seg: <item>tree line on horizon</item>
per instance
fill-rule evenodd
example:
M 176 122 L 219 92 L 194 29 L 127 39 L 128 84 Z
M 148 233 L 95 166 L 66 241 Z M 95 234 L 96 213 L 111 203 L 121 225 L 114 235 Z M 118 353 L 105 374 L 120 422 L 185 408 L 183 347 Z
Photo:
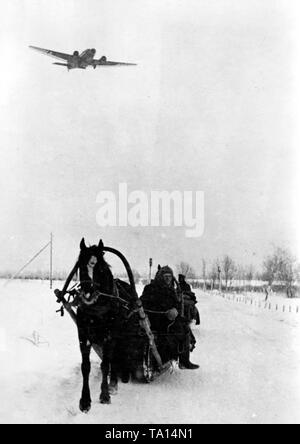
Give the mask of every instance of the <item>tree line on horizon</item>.
M 237 263 L 228 255 L 213 261 L 209 268 L 208 268 L 206 259 L 202 259 L 202 269 L 200 273 L 196 273 L 195 269 L 189 264 L 185 262 L 178 263 L 177 272 L 183 274 L 191 280 L 194 287 L 198 287 L 202 286 L 207 289 L 221 288 L 223 290 L 252 290 L 256 288 L 255 281 L 260 283 L 259 287 L 262 288 L 263 284 L 276 292 L 286 292 L 287 297 L 291 298 L 296 296 L 300 286 L 300 264 L 288 249 L 276 247 L 271 255 L 267 256 L 264 260 L 260 271 L 251 264 L 244 266 Z
M 274 291 L 285 291 L 288 297 L 294 297 L 300 285 L 300 265 L 288 249 L 276 247 L 272 253 L 264 259 L 260 270 L 255 269 L 254 265 L 250 264 L 245 266 L 238 264 L 233 258 L 228 255 L 215 259 L 210 265 L 203 257 L 202 262 L 202 270 L 196 270 L 192 265 L 187 262 L 182 261 L 177 264 L 176 269 L 177 274 L 183 274 L 192 284 L 196 288 L 201 286 L 206 289 L 217 289 L 222 288 L 224 291 L 244 289 L 256 289 L 254 283 L 258 281 L 261 289 L 262 284 L 268 285 Z M 30 272 L 23 272 L 18 278 L 28 280 L 50 280 L 50 272 L 38 270 Z M 141 281 L 145 286 L 149 281 L 149 277 L 145 277 L 140 274 L 138 270 L 133 269 L 133 274 L 136 282 Z M 63 271 L 53 271 L 52 280 L 62 281 L 67 278 L 68 273 Z M 12 279 L 15 273 L 11 271 L 0 271 L 0 279 Z M 121 273 L 116 276 L 120 278 L 127 278 L 127 275 Z

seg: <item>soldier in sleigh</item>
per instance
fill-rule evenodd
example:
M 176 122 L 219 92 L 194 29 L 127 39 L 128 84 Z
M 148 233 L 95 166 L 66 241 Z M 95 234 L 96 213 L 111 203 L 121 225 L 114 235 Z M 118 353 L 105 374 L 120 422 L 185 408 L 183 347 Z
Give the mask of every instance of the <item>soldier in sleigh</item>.
M 175 360 L 179 359 L 179 368 L 194 370 L 200 367 L 190 361 L 190 354 L 195 346 L 195 339 L 190 328 L 192 308 L 195 310 L 196 300 L 191 300 L 191 294 L 180 291 L 180 287 L 176 287 L 176 282 L 173 271 L 169 266 L 159 267 L 155 278 L 150 284 L 145 287 L 141 298 L 143 306 L 150 320 L 152 331 L 156 332 L 158 350 L 162 356 L 163 360 Z

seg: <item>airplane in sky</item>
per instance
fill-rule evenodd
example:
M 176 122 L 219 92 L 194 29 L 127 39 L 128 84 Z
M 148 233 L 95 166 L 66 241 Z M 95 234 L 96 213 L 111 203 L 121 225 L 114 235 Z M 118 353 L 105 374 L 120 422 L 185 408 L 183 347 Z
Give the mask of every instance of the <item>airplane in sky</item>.
M 92 66 L 95 70 L 97 66 L 121 66 L 119 65 L 128 66 L 136 66 L 136 64 L 132 63 L 118 62 L 108 61 L 106 57 L 104 56 L 99 59 L 95 59 L 96 49 L 87 49 L 80 54 L 77 50 L 72 54 L 67 54 L 46 49 L 41 48 L 34 46 L 30 46 L 28 47 L 44 54 L 55 58 L 64 61 L 64 63 L 60 62 L 54 62 L 53 64 L 67 67 L 68 70 L 77 68 L 81 69 L 85 69 L 89 66 Z

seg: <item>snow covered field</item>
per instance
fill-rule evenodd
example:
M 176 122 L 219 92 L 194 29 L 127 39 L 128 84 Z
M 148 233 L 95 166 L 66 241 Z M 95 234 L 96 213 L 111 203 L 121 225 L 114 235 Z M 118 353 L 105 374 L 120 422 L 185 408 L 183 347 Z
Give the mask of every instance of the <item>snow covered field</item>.
M 14 281 L 4 288 L 2 280 L 0 289 L 0 423 L 251 423 L 300 423 L 300 314 L 265 309 L 256 304 L 237 302 L 225 299 L 217 294 L 198 292 L 201 314 L 201 327 L 195 329 L 198 345 L 191 359 L 202 366 L 199 371 L 181 371 L 176 368 L 150 385 L 136 384 L 120 385 L 118 395 L 112 399 L 112 406 L 99 405 L 100 380 L 99 362 L 96 354 L 92 355 L 91 391 L 93 400 L 92 411 L 87 415 L 81 414 L 78 409 L 81 387 L 80 355 L 75 326 L 67 314 L 62 318 L 54 311 L 59 308 L 47 282 L 31 281 Z M 63 287 L 61 282 L 56 287 Z

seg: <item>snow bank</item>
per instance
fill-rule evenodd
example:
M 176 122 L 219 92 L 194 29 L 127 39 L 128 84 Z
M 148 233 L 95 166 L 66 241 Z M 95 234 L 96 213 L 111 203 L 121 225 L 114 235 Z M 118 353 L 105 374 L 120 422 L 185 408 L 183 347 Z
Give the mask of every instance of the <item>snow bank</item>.
M 110 406 L 99 405 L 100 381 L 99 361 L 96 355 L 92 355 L 91 389 L 93 404 L 91 412 L 87 415 L 81 414 L 78 409 L 81 387 L 80 355 L 76 329 L 67 313 L 63 319 L 55 312 L 58 307 L 47 282 L 31 281 L 15 281 L 4 287 L 0 281 L 0 423 L 7 423 L 216 423 L 300 423 L 300 383 L 299 379 L 300 363 L 300 315 L 263 310 L 257 306 L 233 302 L 222 298 L 217 294 L 198 292 L 202 325 L 194 329 L 198 345 L 191 359 L 202 366 L 199 371 L 180 371 L 177 367 L 150 385 L 133 383 L 125 385 L 120 383 L 119 394 L 114 397 Z

